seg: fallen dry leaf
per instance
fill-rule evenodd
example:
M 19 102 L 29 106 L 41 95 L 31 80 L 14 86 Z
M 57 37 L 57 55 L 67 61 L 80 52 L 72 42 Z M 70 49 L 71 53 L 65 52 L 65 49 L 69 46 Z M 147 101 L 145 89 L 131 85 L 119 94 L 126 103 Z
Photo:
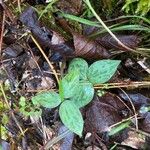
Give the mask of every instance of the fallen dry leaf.
M 45 29 L 41 27 L 40 26 L 38 19 L 38 16 L 36 11 L 31 7 L 30 7 L 26 9 L 20 16 L 19 20 L 26 26 L 27 26 L 32 33 L 35 38 L 39 43 L 41 46 L 45 48 L 50 47 L 51 43 L 52 32 L 49 30 L 45 28 Z
M 128 50 L 118 44 L 117 42 L 111 35 L 107 34 L 106 35 L 102 37 L 99 37 L 95 40 L 104 47 L 110 49 L 124 50 L 126 50 L 124 51 Z M 128 47 L 133 48 L 133 49 L 137 47 L 140 41 L 141 41 L 139 37 L 135 35 L 116 35 L 116 36 L 122 43 Z
M 130 106 L 131 105 L 130 101 L 130 99 L 137 110 L 144 105 L 144 106 L 149 105 L 150 101 L 150 98 L 149 98 L 145 96 L 140 93 L 133 93 L 129 92 L 131 93 L 127 92 L 127 95 L 123 93 L 119 93 L 119 96 Z
M 74 32 L 73 37 L 75 50 L 74 55 L 77 56 L 82 57 L 87 59 L 91 59 L 95 60 L 96 59 L 109 58 L 110 56 L 109 52 L 106 49 L 96 42 L 91 40 L 87 38 L 82 35 L 76 34 Z
M 143 137 L 142 139 L 142 136 L 135 132 L 131 131 L 129 131 L 128 134 L 128 138 L 121 143 L 121 144 L 129 146 L 136 149 L 142 149 L 144 147 L 145 141 Z
M 148 112 L 147 114 L 146 112 L 144 119 L 143 119 L 141 124 L 140 127 L 143 131 L 150 133 L 150 112 Z
M 104 96 L 100 97 L 99 96 L 99 101 L 107 104 L 113 107 L 119 111 L 126 109 L 127 109 L 125 103 L 116 95 L 109 92 L 107 92 Z
M 86 112 L 86 118 L 85 122 L 86 130 L 89 132 L 94 132 L 98 133 L 107 132 L 111 129 L 109 127 L 114 124 L 118 122 L 122 119 L 117 110 L 117 109 L 110 105 L 106 103 L 100 101 L 101 98 L 95 97 L 93 101 L 89 107 Z M 105 97 L 105 101 L 107 101 L 107 97 L 103 96 Z

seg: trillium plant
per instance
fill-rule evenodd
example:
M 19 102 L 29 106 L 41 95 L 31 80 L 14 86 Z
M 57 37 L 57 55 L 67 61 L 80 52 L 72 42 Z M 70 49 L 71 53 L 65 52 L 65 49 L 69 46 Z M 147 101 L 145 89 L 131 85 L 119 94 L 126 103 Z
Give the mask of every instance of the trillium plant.
M 42 106 L 48 108 L 54 108 L 59 106 L 59 113 L 61 120 L 66 127 L 73 132 L 80 136 L 82 136 L 83 128 L 84 123 L 82 115 L 80 111 L 80 108 L 85 106 L 86 105 L 91 102 L 94 96 L 94 87 L 92 87 L 96 84 L 101 84 L 107 82 L 113 76 L 116 71 L 119 64 L 120 64 L 120 60 L 109 60 L 109 59 L 97 61 L 92 64 L 92 65 L 88 66 L 88 64 L 84 59 L 80 58 L 76 58 L 71 61 L 69 65 L 68 72 L 65 77 L 60 80 L 59 85 L 59 93 L 52 91 L 45 92 L 39 93 L 33 97 L 32 98 L 32 102 L 36 107 L 38 106 Z

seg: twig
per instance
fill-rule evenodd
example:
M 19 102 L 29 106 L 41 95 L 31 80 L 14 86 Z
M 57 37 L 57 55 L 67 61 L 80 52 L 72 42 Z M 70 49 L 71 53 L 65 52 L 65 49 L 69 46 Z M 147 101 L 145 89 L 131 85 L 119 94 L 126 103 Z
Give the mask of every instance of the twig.
M 59 83 L 59 79 L 57 73 L 54 68 L 53 66 L 44 52 L 41 47 L 31 33 L 30 32 L 30 37 L 31 37 L 33 41 L 36 45 L 42 54 L 49 65 L 54 74 L 55 77 L 58 83 Z
M 1 20 L 2 18 L 1 23 L 0 31 L 1 29 L 0 34 L 0 57 L 1 59 L 2 47 L 3 37 L 4 27 L 5 21 L 5 17 L 6 13 L 5 15 L 5 10 L 2 5 L 2 2 L 0 0 L 0 6 L 1 6 L 3 10 L 2 11 L 2 17 Z
M 126 82 L 122 83 L 112 83 L 100 84 L 94 85 L 94 89 L 104 89 L 119 88 L 136 88 L 140 87 L 141 88 L 147 86 L 149 86 L 150 85 L 150 81 L 145 81 L 141 82 L 132 82 L 124 83 Z
M 122 102 L 124 106 L 131 112 L 132 112 L 132 111 L 126 103 L 118 96 L 117 97 L 121 102 L 121 104 Z
M 135 117 L 136 130 L 138 130 L 138 122 L 136 110 L 134 105 L 131 99 L 128 95 L 124 90 L 120 88 L 120 89 L 127 97 L 128 98 L 133 110 Z

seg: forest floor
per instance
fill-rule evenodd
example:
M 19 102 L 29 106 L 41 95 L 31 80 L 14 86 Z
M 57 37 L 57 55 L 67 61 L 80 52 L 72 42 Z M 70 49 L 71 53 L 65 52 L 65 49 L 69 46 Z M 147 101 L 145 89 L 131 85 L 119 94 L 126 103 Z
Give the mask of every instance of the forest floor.
M 4 2 L 0 0 L 0 150 L 45 150 L 49 149 L 56 150 L 122 150 L 137 149 L 146 150 L 150 149 L 150 63 L 150 10 L 148 1 L 142 0 L 132 3 L 125 1 L 75 0 L 8 0 Z

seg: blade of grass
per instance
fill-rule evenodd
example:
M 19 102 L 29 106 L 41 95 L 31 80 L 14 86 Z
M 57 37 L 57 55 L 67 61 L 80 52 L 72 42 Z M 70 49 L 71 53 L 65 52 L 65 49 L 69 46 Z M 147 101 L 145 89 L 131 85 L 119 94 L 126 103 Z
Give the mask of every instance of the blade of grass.
M 121 31 L 126 31 L 128 30 L 131 31 L 129 30 L 134 31 L 145 31 L 149 33 L 150 32 L 150 28 L 139 25 L 124 25 L 120 26 L 114 25 L 113 26 L 109 26 L 109 29 L 112 31 L 116 31 L 114 32 Z M 89 36 L 91 37 L 95 37 L 99 35 L 107 32 L 107 30 L 105 29 L 102 30 L 97 32 Z
M 111 131 L 107 134 L 110 136 L 111 136 L 119 132 L 128 127 L 129 127 L 129 126 L 131 122 L 132 121 L 129 121 L 122 123 L 119 125 L 111 129 Z
M 132 18 L 136 18 L 140 20 L 142 20 L 146 23 L 150 24 L 150 20 L 149 20 L 146 18 L 142 16 L 132 15 L 129 15 L 125 16 L 121 16 L 117 18 L 111 19 L 103 22 L 110 22 L 122 19 Z M 129 19 L 129 21 L 130 21 L 130 20 Z
M 123 47 L 127 50 L 129 51 L 136 52 L 134 49 L 130 48 L 122 43 L 115 35 L 115 34 L 112 33 L 112 32 L 101 19 L 95 11 L 91 5 L 90 1 L 88 0 L 84 0 L 84 1 L 87 5 L 93 14 L 96 18 L 102 25 L 113 38 L 117 41 L 119 45 Z
M 39 18 L 37 19 L 40 20 L 40 18 L 45 14 L 43 13 L 47 13 L 49 10 L 53 10 L 53 9 L 52 5 L 59 0 L 52 0 L 45 8 L 40 14 Z M 38 12 L 38 11 L 37 10 L 37 12 Z
M 117 19 L 131 18 L 136 18 L 140 19 L 149 24 L 150 24 L 150 20 L 146 18 L 141 16 L 132 15 L 128 15 L 126 16 L 122 16 Z
M 139 25 L 124 25 L 122 26 L 113 28 L 113 29 L 110 30 L 113 31 L 117 31 L 124 30 L 128 30 L 137 31 L 135 30 L 141 31 L 145 31 L 150 32 L 150 28 Z
M 81 23 L 84 24 L 91 26 L 99 27 L 103 27 L 97 22 L 91 21 L 83 18 L 72 15 L 63 13 L 60 13 L 59 15 L 68 19 L 76 21 Z
M 122 31 L 126 30 L 139 31 L 145 31 L 150 32 L 150 29 L 147 27 L 145 27 L 141 25 L 126 25 L 118 26 L 119 25 L 121 24 L 117 24 L 107 27 L 112 31 Z M 97 22 L 88 20 L 83 18 L 68 14 L 62 13 L 60 13 L 60 16 L 65 17 L 65 18 L 79 22 L 83 24 L 90 25 L 88 26 L 103 27 Z M 130 15 L 132 16 L 128 16 L 127 17 L 134 17 L 141 19 L 148 23 L 150 23 L 150 21 L 147 21 L 149 20 L 143 17 L 138 16 L 134 16 Z M 96 34 L 91 35 L 90 37 L 93 37 L 106 32 L 108 31 L 105 29 L 101 31 L 96 33 Z M 120 19 L 122 18 L 126 18 L 126 17 L 126 16 L 125 16 L 121 16 L 123 17 L 120 17 Z M 116 27 L 117 25 L 118 27 Z

